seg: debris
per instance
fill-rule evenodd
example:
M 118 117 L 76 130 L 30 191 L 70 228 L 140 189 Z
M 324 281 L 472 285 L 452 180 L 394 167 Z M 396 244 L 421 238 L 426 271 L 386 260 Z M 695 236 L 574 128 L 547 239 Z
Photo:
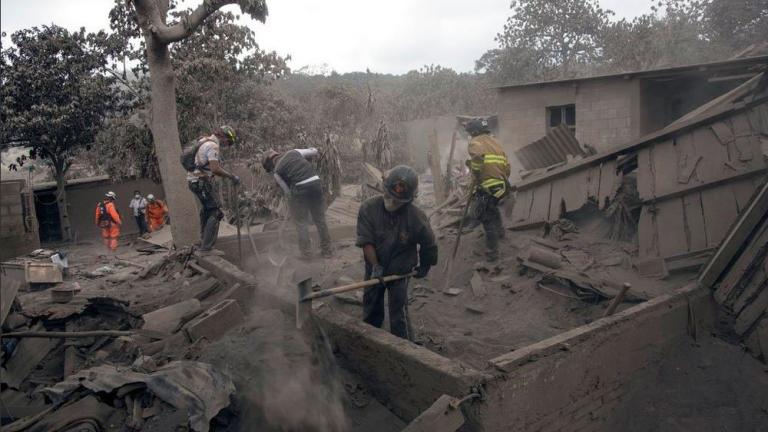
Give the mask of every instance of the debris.
M 69 303 L 80 290 L 79 284 L 76 286 L 56 287 L 50 289 L 51 301 L 55 303 Z
M 5 365 L 5 371 L 1 380 L 11 388 L 18 389 L 20 385 L 47 355 L 52 350 L 58 345 L 60 341 L 48 338 L 25 338 L 19 342 L 10 358 Z M 39 323 L 34 330 L 40 330 L 43 326 Z
M 139 330 L 120 331 L 114 330 L 96 330 L 94 331 L 25 331 L 6 333 L 0 335 L 4 338 L 46 338 L 50 339 L 73 338 L 83 338 L 100 337 L 104 336 L 113 337 L 130 336 L 136 334 L 154 335 L 152 332 Z
M 486 294 L 486 289 L 482 277 L 479 272 L 475 271 L 470 281 L 471 288 L 475 297 L 480 298 L 484 297 Z
M 103 276 L 114 274 L 116 270 L 114 267 L 107 265 L 100 267 L 93 271 L 83 274 L 87 277 L 94 278 L 104 277 Z
M 163 333 L 171 334 L 178 325 L 181 319 L 192 312 L 201 310 L 201 305 L 199 300 L 193 298 L 145 314 L 141 317 L 144 321 L 143 329 L 152 330 Z
M 465 419 L 460 409 L 451 404 L 458 400 L 450 396 L 446 395 L 441 395 L 428 409 L 423 412 L 406 427 L 402 432 L 432 432 L 436 431 L 447 432 L 452 432 L 457 430 L 464 424 Z
M 489 280 L 495 283 L 502 283 L 506 282 L 512 278 L 512 276 L 510 275 L 502 275 L 498 276 L 495 276 Z
M 451 296 L 457 296 L 461 294 L 463 290 L 462 289 L 454 288 L 450 288 L 443 291 L 443 294 Z
M 66 400 L 82 387 L 95 392 L 112 392 L 126 385 L 137 383 L 144 383 L 149 391 L 162 400 L 188 415 L 190 425 L 193 431 L 208 432 L 210 421 L 220 410 L 228 406 L 230 396 L 235 390 L 232 380 L 227 376 L 215 370 L 211 365 L 190 361 L 173 361 L 149 374 L 136 372 L 129 368 L 110 365 L 103 365 L 84 370 L 51 387 L 40 390 L 56 404 Z
M 335 298 L 340 302 L 348 304 L 361 306 L 363 303 L 362 292 L 358 291 L 353 292 L 349 292 L 336 295 Z
M 215 305 L 190 322 L 183 328 L 186 335 L 191 342 L 195 342 L 203 338 L 212 341 L 218 338 L 232 328 L 243 322 L 244 318 L 243 314 L 236 300 L 228 299 Z
M 542 248 L 536 247 L 531 247 L 529 251 L 528 261 L 535 263 L 540 264 L 552 269 L 558 269 L 562 267 L 562 261 L 561 256 L 555 253 L 547 251 Z
M 567 234 L 579 232 L 576 226 L 571 220 L 564 218 L 560 218 L 560 219 L 550 222 L 545 223 L 545 236 L 549 235 L 559 241 L 564 240 Z
M 665 279 L 669 274 L 665 260 L 660 257 L 647 257 L 649 258 L 638 259 L 633 263 L 637 269 L 640 276 L 650 278 Z
M 5 418 L 19 419 L 24 417 L 33 416 L 45 410 L 47 406 L 41 394 L 31 398 L 25 393 L 9 388 L 5 388 L 0 394 L 0 417 Z
M 481 314 L 485 313 L 485 310 L 482 306 L 471 304 L 465 306 L 466 310 L 475 314 Z
M 620 256 L 614 255 L 600 260 L 598 263 L 601 266 L 606 267 L 623 265 L 625 261 L 623 256 Z
M 612 316 L 618 306 L 623 300 L 625 296 L 629 290 L 631 286 L 629 283 L 624 283 L 621 290 L 619 292 L 612 300 L 605 312 L 604 317 Z
M 575 268 L 580 271 L 585 271 L 594 265 L 595 261 L 589 254 L 581 250 L 577 249 L 568 249 L 560 251 L 560 254 Z
M 3 324 L 11 309 L 11 307 L 16 297 L 21 286 L 21 284 L 18 280 L 10 279 L 6 277 L 2 277 L 0 280 L 0 325 Z

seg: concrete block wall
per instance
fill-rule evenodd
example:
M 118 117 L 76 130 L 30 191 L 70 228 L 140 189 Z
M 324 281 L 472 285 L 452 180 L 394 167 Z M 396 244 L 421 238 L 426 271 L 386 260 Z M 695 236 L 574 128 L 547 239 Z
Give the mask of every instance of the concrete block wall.
M 39 240 L 33 226 L 29 231 L 25 225 L 25 218 L 23 202 L 23 194 L 25 190 L 25 182 L 21 180 L 8 180 L 0 182 L 0 245 L 0 259 L 4 260 L 10 258 L 25 254 L 39 247 Z M 30 222 L 34 221 L 34 213 L 30 213 Z M 32 207 L 29 212 L 35 212 Z
M 608 431 L 607 421 L 631 387 L 637 371 L 652 366 L 669 348 L 690 340 L 692 324 L 710 329 L 715 321 L 716 309 L 709 292 L 691 285 L 674 294 L 661 296 L 616 314 L 491 360 L 491 364 L 502 372 L 493 380 L 485 384 L 486 402 L 476 406 L 472 413 L 474 422 L 483 425 L 484 431 L 539 431 L 543 432 Z
M 507 152 L 511 155 L 517 149 L 543 137 L 547 131 L 547 107 L 575 104 L 576 112 L 576 137 L 580 143 L 591 145 L 600 152 L 611 150 L 640 136 L 640 88 L 639 81 L 634 79 L 624 79 L 619 77 L 568 83 L 557 83 L 532 86 L 504 88 L 499 90 L 498 101 L 499 137 Z

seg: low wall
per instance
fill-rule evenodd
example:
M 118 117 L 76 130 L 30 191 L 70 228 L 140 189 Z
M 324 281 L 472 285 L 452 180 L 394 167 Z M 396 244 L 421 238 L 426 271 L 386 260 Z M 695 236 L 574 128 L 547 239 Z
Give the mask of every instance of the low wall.
M 660 296 L 620 312 L 490 360 L 488 369 L 480 371 L 401 339 L 324 305 L 315 304 L 314 319 L 330 340 L 342 365 L 360 375 L 375 396 L 405 421 L 411 421 L 443 394 L 460 397 L 479 390 L 483 400 L 464 404 L 462 409 L 467 419 L 463 431 L 607 431 L 607 420 L 627 392 L 637 371 L 654 365 L 670 347 L 687 341 L 703 328 L 712 328 L 717 310 L 709 292 L 692 284 L 667 295 Z M 257 286 L 254 277 L 219 256 L 199 259 L 202 265 L 224 280 L 254 285 L 257 300 L 277 305 L 288 314 L 295 314 L 297 292 Z M 268 245 L 271 237 L 259 238 L 259 247 Z M 231 237 L 223 241 L 226 250 L 233 244 Z
M 653 365 L 669 347 L 689 340 L 699 326 L 711 327 L 715 318 L 716 308 L 709 292 L 692 285 L 680 289 L 674 294 L 661 296 L 618 313 L 491 360 L 491 364 L 499 374 L 485 385 L 486 403 L 474 405 L 471 414 L 484 431 L 604 431 L 607 419 L 629 388 L 625 385 L 630 383 L 636 371 Z

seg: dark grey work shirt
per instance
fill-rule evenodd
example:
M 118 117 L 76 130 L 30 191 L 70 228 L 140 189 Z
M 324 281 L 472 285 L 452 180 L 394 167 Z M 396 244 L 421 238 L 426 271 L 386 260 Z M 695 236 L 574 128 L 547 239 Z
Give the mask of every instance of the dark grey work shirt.
M 283 155 L 277 162 L 275 168 L 275 173 L 279 175 L 291 189 L 298 183 L 317 175 L 317 173 L 313 165 L 308 161 L 305 158 L 299 150 L 290 150 Z
M 437 263 L 438 251 L 433 232 L 426 216 L 421 210 L 414 205 L 409 203 L 394 212 L 385 211 L 383 197 L 379 196 L 368 199 L 362 203 L 358 212 L 356 246 L 361 247 L 370 244 L 374 246 L 380 264 L 384 267 L 384 275 L 401 274 L 409 273 L 417 264 L 433 266 Z M 371 266 L 366 263 L 367 275 Z

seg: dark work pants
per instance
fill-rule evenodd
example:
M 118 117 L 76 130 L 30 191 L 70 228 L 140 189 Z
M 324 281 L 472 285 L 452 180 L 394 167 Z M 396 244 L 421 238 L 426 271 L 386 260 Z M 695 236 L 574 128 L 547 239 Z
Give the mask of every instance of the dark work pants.
M 408 278 L 386 283 L 386 287 L 379 284 L 372 287 L 365 288 L 363 299 L 363 321 L 381 329 L 384 319 L 384 296 L 386 290 L 388 293 L 388 299 L 390 328 L 390 332 L 396 336 L 406 339 L 410 339 L 409 331 L 407 305 L 408 299 Z
M 134 216 L 139 229 L 140 235 L 144 235 L 148 232 L 147 223 L 145 214 L 139 214 L 138 216 Z
M 473 196 L 472 211 L 472 215 L 482 223 L 484 229 L 487 249 L 490 255 L 496 255 L 498 250 L 498 245 L 499 239 L 504 238 L 505 232 L 502 224 L 500 211 L 498 207 L 499 200 L 481 189 Z
M 211 250 L 214 246 L 218 236 L 219 223 L 223 216 L 220 206 L 220 200 L 215 190 L 213 181 L 200 179 L 196 182 L 188 182 L 189 188 L 196 196 L 200 204 L 200 224 L 201 250 Z
M 317 229 L 319 235 L 321 252 L 330 253 L 331 247 L 331 241 L 325 217 L 325 203 L 322 188 L 320 181 L 316 181 L 305 185 L 297 186 L 292 189 L 289 201 L 289 207 L 294 224 L 296 226 L 299 246 L 301 253 L 306 256 L 310 255 L 310 242 L 308 226 L 310 216 Z

